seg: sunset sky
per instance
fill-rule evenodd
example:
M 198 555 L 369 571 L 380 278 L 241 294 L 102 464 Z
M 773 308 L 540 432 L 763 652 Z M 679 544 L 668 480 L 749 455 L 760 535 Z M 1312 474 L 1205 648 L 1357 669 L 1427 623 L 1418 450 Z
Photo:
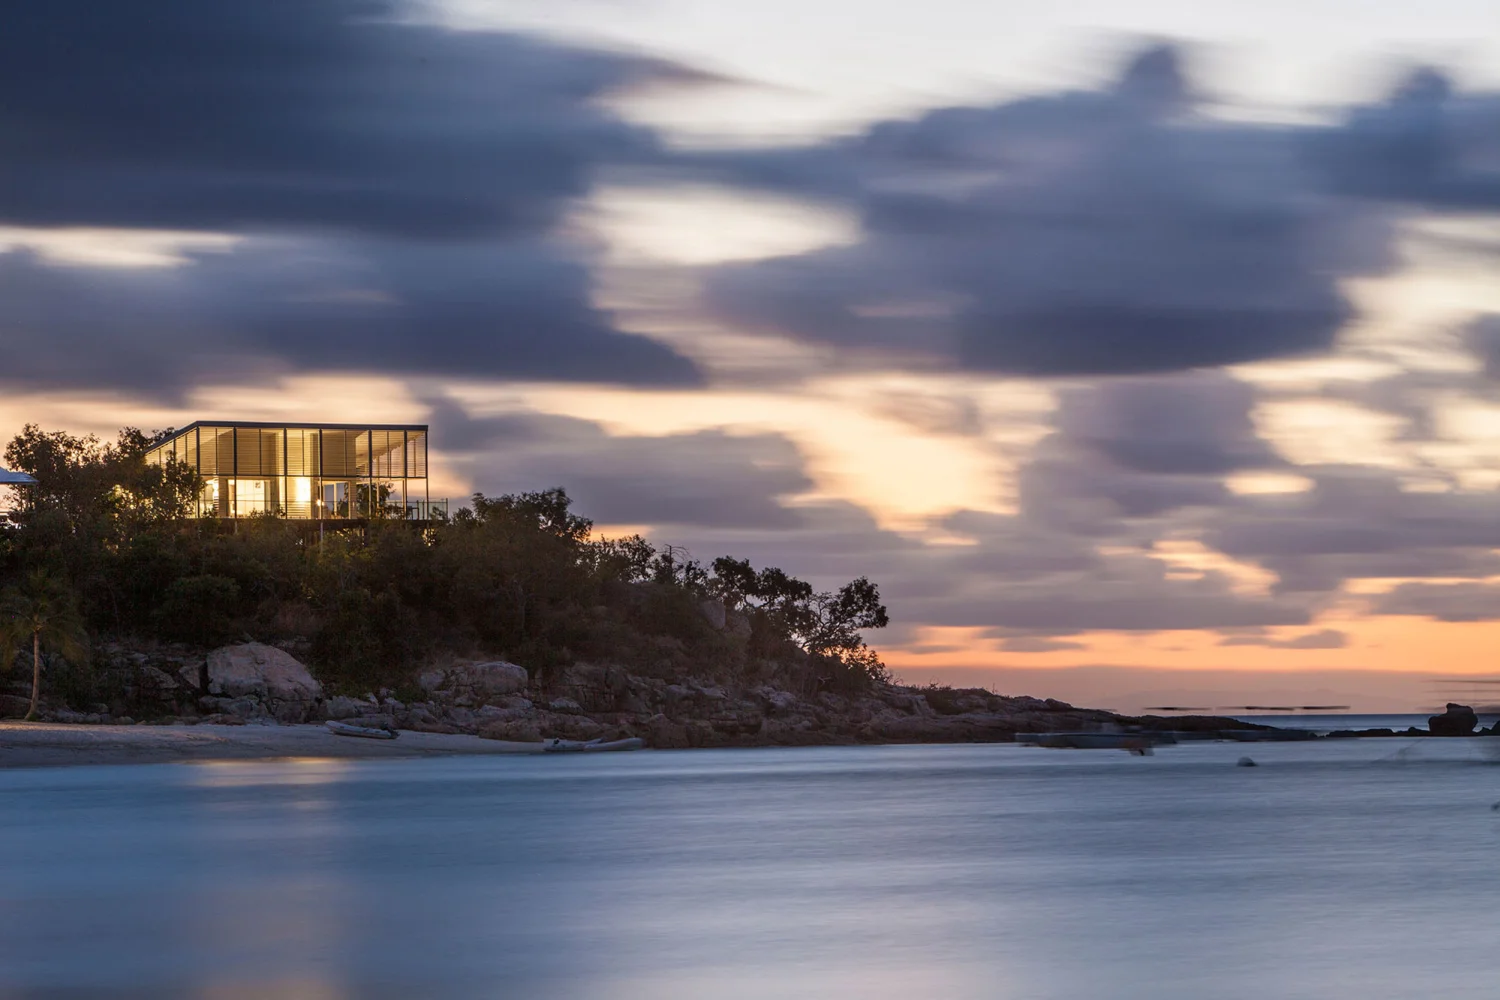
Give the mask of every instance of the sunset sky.
M 731 553 L 831 586 L 864 574 L 881 585 L 894 625 L 872 640 L 896 672 L 1136 709 L 1152 697 L 1345 699 L 1372 710 L 1441 703 L 1433 677 L 1500 677 L 1500 52 L 1492 2 L 1074 3 L 632 0 L 471 0 L 403 5 L 385 0 L 162 0 L 130 4 L 51 0 L 7 14 L 0 63 L 0 436 L 31 422 L 76 433 L 230 420 L 430 422 L 438 497 L 564 486 L 605 535 L 639 531 L 705 560 Z

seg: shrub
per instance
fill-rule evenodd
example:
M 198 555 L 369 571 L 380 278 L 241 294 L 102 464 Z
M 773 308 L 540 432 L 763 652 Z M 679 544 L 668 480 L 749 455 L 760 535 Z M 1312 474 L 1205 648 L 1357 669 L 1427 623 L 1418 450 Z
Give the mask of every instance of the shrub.
M 233 638 L 235 633 L 235 620 L 240 611 L 240 588 L 234 580 L 222 576 L 207 574 L 181 577 L 168 586 L 153 615 L 156 631 L 164 638 L 204 646 L 218 645 Z

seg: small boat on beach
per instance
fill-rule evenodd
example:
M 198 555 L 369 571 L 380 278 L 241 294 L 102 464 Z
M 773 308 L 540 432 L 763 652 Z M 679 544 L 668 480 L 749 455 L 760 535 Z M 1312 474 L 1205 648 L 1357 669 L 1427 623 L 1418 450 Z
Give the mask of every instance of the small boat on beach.
M 544 742 L 542 749 L 547 753 L 597 752 L 622 751 L 630 751 L 643 748 L 645 744 L 641 738 L 630 738 L 608 741 L 601 739 L 589 741 L 577 741 L 554 738 Z
M 398 738 L 398 733 L 393 730 L 359 726 L 335 720 L 329 720 L 324 724 L 330 732 L 336 735 L 371 739 L 392 740 Z

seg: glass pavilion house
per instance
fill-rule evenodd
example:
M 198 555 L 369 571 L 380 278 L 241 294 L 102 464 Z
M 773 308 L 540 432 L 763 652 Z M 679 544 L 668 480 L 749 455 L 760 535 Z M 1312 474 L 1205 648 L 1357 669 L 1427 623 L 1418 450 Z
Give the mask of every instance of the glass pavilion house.
M 251 422 L 199 422 L 180 429 L 155 444 L 146 456 L 147 462 L 164 465 L 173 459 L 197 470 L 205 482 L 197 504 L 199 515 L 229 518 L 265 515 L 311 520 L 373 518 L 424 520 L 447 515 L 447 500 L 431 500 L 428 485 L 428 426 L 422 425 L 275 424 Z

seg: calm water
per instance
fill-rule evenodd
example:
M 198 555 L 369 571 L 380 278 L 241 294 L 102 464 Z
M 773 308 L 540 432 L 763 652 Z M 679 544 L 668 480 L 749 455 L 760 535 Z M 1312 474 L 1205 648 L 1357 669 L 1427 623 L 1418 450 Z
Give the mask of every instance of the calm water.
M 1357 730 L 1387 728 L 1400 732 L 1412 727 L 1423 730 L 1428 729 L 1428 719 L 1434 712 L 1417 714 L 1352 714 L 1348 713 L 1328 714 L 1303 713 L 1297 714 L 1247 714 L 1234 717 L 1245 721 L 1285 728 L 1299 728 L 1321 733 L 1337 730 Z M 1490 728 L 1500 717 L 1490 713 L 1482 713 L 1478 716 L 1480 728 Z
M 1495 911 L 1500 875 L 1500 767 L 1484 762 L 1478 741 L 1365 740 L 1338 744 L 1183 744 L 1142 759 L 1120 753 L 993 746 L 660 752 L 584 757 L 115 767 L 0 771 L 0 997 L 571 998 L 1164 998 L 1494 997 L 1500 981 Z M 1233 767 L 1249 751 L 1263 767 Z

